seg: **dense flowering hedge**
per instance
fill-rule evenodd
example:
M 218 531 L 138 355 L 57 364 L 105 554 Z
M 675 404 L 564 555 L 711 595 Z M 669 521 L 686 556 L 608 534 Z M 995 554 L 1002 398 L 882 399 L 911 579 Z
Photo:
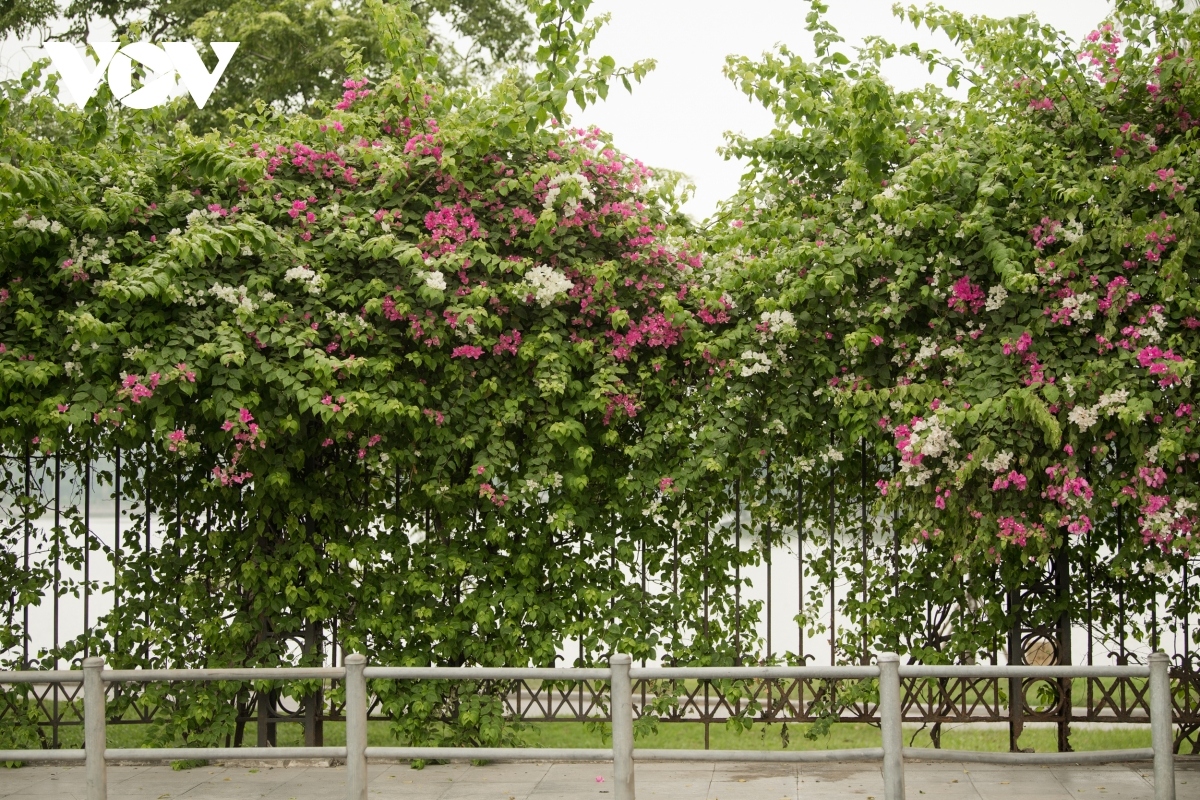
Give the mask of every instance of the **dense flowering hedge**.
M 676 234 L 674 186 L 619 152 L 599 131 L 538 122 L 562 111 L 552 94 L 561 81 L 592 98 L 621 73 L 608 61 L 581 61 L 570 25 L 547 16 L 555 36 L 538 56 L 565 73 L 525 87 L 506 81 L 488 94 L 445 91 L 408 69 L 379 84 L 348 78 L 343 99 L 322 118 L 248 115 L 234 129 L 197 138 L 162 114 L 124 115 L 98 103 L 79 115 L 34 92 L 36 74 L 6 97 L 0 257 L 0 431 L 11 451 L 27 448 L 76 463 L 123 449 L 127 491 L 149 505 L 165 535 L 162 548 L 142 548 L 140 522 L 130 528 L 117 568 L 125 601 L 106 620 L 108 637 L 94 645 L 114 663 L 260 664 L 321 659 L 316 643 L 334 633 L 341 646 L 387 663 L 552 663 L 566 638 L 580 639 L 594 658 L 620 647 L 650 655 L 662 645 L 681 650 L 695 622 L 678 596 L 657 599 L 623 577 L 653 551 L 652 576 L 673 575 L 685 593 L 699 591 L 699 573 L 661 555 L 690 532 L 653 514 L 671 490 L 673 465 L 686 450 L 647 430 L 676 429 L 696 330 L 688 291 L 701 256 Z M 436 741 L 444 733 L 497 741 L 502 732 L 486 686 L 441 703 L 438 686 L 397 687 L 386 702 L 405 714 L 406 735 Z M 196 702 L 167 731 L 220 737 L 212 717 L 233 707 Z M 19 470 L 9 476 L 9 490 L 22 495 Z M 442 718 L 466 721 L 453 731 L 435 724 Z
M 1197 87 L 1194 14 L 1123 2 L 1115 16 L 1075 45 L 1030 19 L 987 20 L 936 10 L 898 10 L 913 22 L 945 32 L 965 53 L 963 63 L 909 46 L 902 51 L 949 70 L 951 85 L 968 84 L 967 100 L 956 100 L 932 88 L 899 93 L 882 81 L 878 65 L 899 48 L 875 40 L 854 61 L 834 50 L 838 38 L 815 10 L 810 18 L 819 56 L 811 63 L 783 49 L 759 62 L 731 59 L 729 75 L 776 114 L 777 129 L 764 139 L 736 139 L 729 150 L 752 163 L 742 189 L 728 204 L 713 246 L 727 262 L 719 278 L 739 316 L 720 333 L 712 351 L 734 365 L 723 391 L 759 422 L 751 452 L 768 452 L 791 479 L 827 482 L 849 469 L 871 487 L 870 516 L 902 540 L 906 578 L 888 600 L 851 610 L 877 635 L 927 658 L 984 651 L 1014 621 L 1004 593 L 1031 584 L 1049 559 L 1115 582 L 1145 570 L 1129 587 L 1142 610 L 1161 587 L 1154 573 L 1173 572 L 1193 553 L 1198 516 L 1200 439 L 1192 378 L 1200 344 L 1195 204 Z M 930 601 L 957 616 L 947 653 L 925 614 Z M 838 508 L 843 525 L 869 524 L 857 501 Z M 728 425 L 713 413 L 714 431 Z
M 935 10 L 902 12 L 951 36 L 974 66 L 903 48 L 971 86 L 961 101 L 932 88 L 897 93 L 880 78 L 880 63 L 901 49 L 873 40 L 851 61 L 813 3 L 814 62 L 782 49 L 758 62 L 732 58 L 728 74 L 775 113 L 778 127 L 763 139 L 735 138 L 728 150 L 751 167 L 702 243 L 677 212 L 672 184 L 614 149 L 601 132 L 557 124 L 568 95 L 583 105 L 605 95 L 608 80 L 642 75 L 585 56 L 596 31 L 581 2 L 539 4 L 541 73 L 486 92 L 448 92 L 423 79 L 412 29 L 395 36 L 396 75 L 382 82 L 347 79 L 342 100 L 323 117 L 279 119 L 264 110 L 205 138 L 171 126 L 167 112 L 129 117 L 96 104 L 75 114 L 34 91 L 36 74 L 6 94 L 0 234 L 0 435 L 10 452 L 52 453 L 72 464 L 122 451 L 128 487 L 173 535 L 148 552 L 132 527 L 117 563 L 125 601 L 93 644 L 118 664 L 261 664 L 314 660 L 325 637 L 389 663 L 552 663 L 569 640 L 594 658 L 620 647 L 639 656 L 722 663 L 759 657 L 758 602 L 743 601 L 738 571 L 799 531 L 806 542 L 806 606 L 797 620 L 816 637 L 841 613 L 853 621 L 834 643 L 841 661 L 887 646 L 927 662 L 977 657 L 1016 626 L 1050 625 L 1075 616 L 1069 582 L 1084 573 L 1095 588 L 1086 613 L 1099 627 L 1138 626 L 1163 590 L 1174 605 L 1195 601 L 1167 578 L 1190 556 L 1200 500 L 1192 374 L 1200 340 L 1193 188 L 1197 161 L 1193 15 L 1130 2 L 1078 46 L 1026 18 L 994 22 Z M 495 687 L 422 685 L 386 689 L 402 735 L 416 741 L 507 741 Z M 239 698 L 221 687 L 198 687 L 165 734 L 220 737 Z M 25 496 L 7 522 L 3 576 L 11 607 L 35 597 L 49 576 L 22 569 L 13 544 L 40 501 Z M 76 520 L 71 544 L 49 542 L 74 560 L 84 545 Z M 6 491 L 24 496 L 22 471 L 8 467 Z M 1038 588 L 1053 561 L 1059 585 Z

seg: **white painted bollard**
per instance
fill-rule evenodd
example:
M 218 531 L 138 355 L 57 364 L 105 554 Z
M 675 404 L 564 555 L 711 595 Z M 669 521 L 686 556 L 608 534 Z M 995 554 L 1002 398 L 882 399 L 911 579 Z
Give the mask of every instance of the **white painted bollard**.
M 102 674 L 104 659 L 100 657 L 91 657 L 83 659 L 83 691 L 86 794 L 87 800 L 107 800 L 106 763 L 105 759 L 106 739 L 106 697 Z
M 368 790 L 368 781 L 366 757 L 368 701 L 364 673 L 367 658 L 361 654 L 352 654 L 345 657 L 345 702 L 347 765 L 347 800 L 367 800 Z
M 614 764 L 615 800 L 635 800 L 635 781 L 633 755 L 634 744 L 633 732 L 632 684 L 630 674 L 632 659 L 629 654 L 613 654 L 610 660 L 611 676 L 611 702 L 613 758 Z
M 877 662 L 880 669 L 879 686 L 879 709 L 882 738 L 884 794 L 885 800 L 905 800 L 904 778 L 901 693 L 899 677 L 899 655 L 885 651 L 877 656 Z
M 1154 755 L 1154 800 L 1176 800 L 1175 785 L 1172 724 L 1173 710 L 1169 676 L 1169 657 L 1163 652 L 1153 652 L 1149 657 L 1150 676 L 1149 681 L 1149 698 L 1152 744 Z

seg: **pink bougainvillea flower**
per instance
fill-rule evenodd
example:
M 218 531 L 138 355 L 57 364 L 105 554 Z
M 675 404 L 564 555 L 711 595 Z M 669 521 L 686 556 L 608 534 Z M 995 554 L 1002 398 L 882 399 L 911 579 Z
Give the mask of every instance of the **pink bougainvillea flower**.
M 474 345 L 463 345 L 452 349 L 451 358 L 465 358 L 478 359 L 482 356 L 484 352 L 482 348 Z
M 969 276 L 962 276 L 952 285 L 948 305 L 951 309 L 963 313 L 978 314 L 985 306 L 987 299 L 981 288 L 971 282 Z

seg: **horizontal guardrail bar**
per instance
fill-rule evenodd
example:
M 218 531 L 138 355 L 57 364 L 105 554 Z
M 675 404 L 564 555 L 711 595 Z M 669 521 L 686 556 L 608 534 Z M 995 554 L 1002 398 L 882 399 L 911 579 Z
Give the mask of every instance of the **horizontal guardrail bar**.
M 609 668 L 367 667 L 365 655 L 349 654 L 341 668 L 308 668 L 304 667 L 155 670 L 105 670 L 102 657 L 84 658 L 81 671 L 32 671 L 0 672 L 0 684 L 42 684 L 83 681 L 84 750 L 0 750 L 0 761 L 84 761 L 90 800 L 107 800 L 106 762 L 120 761 L 345 759 L 348 800 L 367 800 L 367 759 L 612 761 L 615 800 L 634 800 L 634 765 L 636 761 L 791 762 L 881 761 L 885 800 L 904 800 L 904 758 L 1006 765 L 1092 764 L 1107 762 L 1153 760 L 1155 800 L 1175 800 L 1170 664 L 1165 652 L 1153 652 L 1146 666 L 1080 666 L 900 665 L 897 653 L 879 653 L 876 665 L 816 667 L 633 667 L 629 654 L 613 654 Z M 952 679 L 1146 677 L 1153 748 L 1065 753 L 1013 753 L 935 750 L 903 747 L 901 677 Z M 800 679 L 847 680 L 878 677 L 882 747 L 823 751 L 707 750 L 634 750 L 632 684 L 634 678 L 674 680 L 767 680 Z M 367 747 L 369 699 L 366 679 L 397 680 L 441 679 L 458 680 L 488 680 L 609 681 L 611 694 L 612 746 L 604 749 L 546 748 Z M 345 687 L 346 747 L 142 748 L 106 749 L 107 695 L 104 682 L 239 681 L 342 680 Z
M 254 681 L 277 680 L 340 679 L 345 678 L 345 669 L 341 667 L 313 668 L 298 667 L 281 667 L 277 668 L 243 668 L 103 670 L 102 679 L 108 682 L 161 682 L 184 681 Z
M 81 749 L 52 749 L 48 750 L 0 750 L 0 762 L 20 761 L 25 762 L 33 762 L 84 761 L 86 757 L 85 751 Z
M 863 748 L 859 749 L 794 751 L 714 750 L 656 750 L 634 749 L 634 760 L 643 762 L 656 761 L 746 762 L 765 763 L 769 762 L 806 763 L 849 761 L 877 762 L 883 759 L 883 748 Z
M 1006 678 L 1012 677 L 1031 678 L 1057 678 L 1150 677 L 1149 666 L 1016 666 L 994 665 L 901 665 L 898 670 L 901 678 Z
M 879 677 L 880 671 L 879 666 L 843 666 L 839 667 L 633 667 L 630 672 L 632 679 L 717 680 L 779 679 L 858 679 Z
M 282 759 L 347 758 L 347 747 L 279 747 L 195 748 L 105 748 L 105 757 L 106 761 L 121 760 L 167 761 L 181 760 L 278 760 Z
M 905 759 L 929 761 L 970 762 L 1006 765 L 1019 765 L 1092 764 L 1128 761 L 1146 761 L 1154 759 L 1154 748 L 1056 753 L 1025 753 L 940 750 L 904 747 L 902 752 Z
M 879 677 L 878 666 L 843 666 L 836 667 L 631 667 L 631 678 L 676 680 L 857 679 Z M 993 665 L 905 665 L 898 668 L 901 678 L 1092 678 L 1149 677 L 1149 666 L 1015 666 Z M 104 670 L 101 677 L 107 682 L 158 682 L 193 681 L 338 680 L 345 678 L 344 667 L 279 667 L 271 668 L 162 669 Z M 540 680 L 578 681 L 583 680 L 609 680 L 611 670 L 600 668 L 381 667 L 366 667 L 364 677 L 377 679 Z M 82 670 L 47 670 L 43 671 L 0 671 L 0 684 L 82 683 Z
M 33 683 L 37 684 L 56 683 L 81 683 L 83 679 L 83 674 L 81 670 L 53 670 L 37 671 L 29 670 L 27 671 L 0 671 L 0 684 L 23 684 Z
M 412 680 L 421 679 L 484 680 L 509 680 L 528 679 L 577 681 L 584 680 L 610 680 L 611 670 L 604 668 L 511 668 L 489 667 L 365 667 L 364 678 L 371 679 Z
M 498 761 L 507 760 L 596 761 L 613 761 L 613 749 L 559 748 L 478 748 L 456 747 L 403 747 L 369 746 L 365 749 L 366 758 L 444 760 L 474 760 L 478 759 Z
M 611 749 L 560 748 L 367 747 L 367 758 L 450 760 L 494 760 L 612 761 Z M 1153 748 L 1059 753 L 1023 753 L 941 750 L 905 747 L 902 752 L 906 759 L 943 762 L 969 762 L 1011 765 L 1091 764 L 1124 761 L 1147 761 L 1153 759 Z M 317 758 L 346 758 L 346 747 L 244 747 L 240 748 L 109 748 L 105 750 L 106 760 L 172 761 L 177 760 L 278 760 Z M 708 750 L 639 749 L 634 751 L 636 761 L 804 762 L 879 761 L 883 754 L 882 748 L 798 751 Z M 59 750 L 0 750 L 0 761 L 46 762 L 83 761 L 86 753 L 79 749 Z

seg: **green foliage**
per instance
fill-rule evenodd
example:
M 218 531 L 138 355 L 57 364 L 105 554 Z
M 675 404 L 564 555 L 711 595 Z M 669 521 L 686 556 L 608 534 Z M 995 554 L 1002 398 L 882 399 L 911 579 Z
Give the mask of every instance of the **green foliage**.
M 840 40 L 815 1 L 809 19 L 817 56 L 809 61 L 783 47 L 758 61 L 731 57 L 726 74 L 773 113 L 778 126 L 763 138 L 732 137 L 727 152 L 749 163 L 742 185 L 711 226 L 709 247 L 720 259 L 706 296 L 729 309 L 730 323 L 716 326 L 707 346 L 718 365 L 701 440 L 714 467 L 760 476 L 744 489 L 762 535 L 800 523 L 817 557 L 810 603 L 799 620 L 815 631 L 835 580 L 859 587 L 839 608 L 856 622 L 839 644 L 850 659 L 884 646 L 925 661 L 982 656 L 1014 625 L 1021 606 L 1004 595 L 1037 584 L 1051 560 L 1096 584 L 1095 618 L 1107 631 L 1121 626 L 1113 600 L 1122 590 L 1140 614 L 1164 591 L 1172 604 L 1196 601 L 1163 577 L 1184 565 L 1197 521 L 1197 438 L 1192 381 L 1199 343 L 1194 191 L 1197 15 L 1178 6 L 1120 2 L 1112 19 L 1078 45 L 1028 16 L 1000 20 L 967 16 L 935 7 L 895 9 L 913 24 L 944 32 L 965 54 L 961 61 L 933 51 L 870 39 L 854 58 L 833 50 Z M 962 100 L 933 87 L 897 92 L 880 75 L 884 58 L 909 54 L 969 86 Z M 1029 600 L 1025 625 L 1081 613 L 1070 598 Z M 839 552 L 835 538 L 866 541 L 850 555 Z
M 12 112 L 2 123 L 6 199 L 0 220 L 0 440 L 80 471 L 90 457 L 114 463 L 101 484 L 121 478 L 135 515 L 112 559 L 123 599 L 89 646 L 116 666 L 308 664 L 321 659 L 323 639 L 391 664 L 552 664 L 565 639 L 578 639 L 595 659 L 619 649 L 643 657 L 695 648 L 692 609 L 706 571 L 724 575 L 728 549 L 674 562 L 671 546 L 699 555 L 700 524 L 670 525 L 670 473 L 686 454 L 687 427 L 679 426 L 697 330 L 683 287 L 700 265 L 698 252 L 677 236 L 677 198 L 647 168 L 619 153 L 599 131 L 535 124 L 551 86 L 504 81 L 488 92 L 439 85 L 405 18 L 389 17 L 390 55 L 402 68 L 384 80 L 348 79 L 345 107 L 319 118 L 252 111 L 222 134 L 194 135 L 167 108 L 133 114 L 99 98 L 83 111 L 61 108 L 31 79 L 5 88 Z M 513 742 L 498 701 L 507 685 L 416 682 L 377 687 L 401 734 L 413 742 Z M 146 687 L 145 699 L 175 708 L 155 735 L 163 741 L 219 741 L 229 732 L 248 687 L 222 684 Z M 47 513 L 45 484 L 26 490 L 20 461 L 6 463 L 5 491 L 27 498 L 10 512 L 1 582 L 9 610 L 30 603 L 47 579 L 13 559 L 25 521 Z M 612 73 L 580 66 L 595 26 L 585 34 L 566 27 L 554 43 L 574 89 L 593 97 Z M 624 577 L 642 565 L 656 581 L 679 580 L 684 598 L 652 594 Z M 83 546 L 76 505 L 57 535 L 77 562 Z M 141 539 L 150 512 L 164 545 L 147 551 Z M 719 640 L 727 602 L 715 604 L 709 630 Z M 9 659 L 22 633 L 19 622 L 3 629 Z M 77 639 L 55 655 L 72 659 L 86 643 Z
M 640 82 L 656 65 L 652 59 L 641 60 L 628 67 L 618 67 L 612 57 L 589 58 L 590 48 L 598 32 L 608 22 L 610 14 L 603 14 L 589 20 L 586 16 L 592 0 L 533 0 L 531 5 L 541 42 L 535 52 L 535 61 L 539 69 L 534 78 L 535 92 L 525 109 L 532 125 L 541 125 L 552 119 L 562 119 L 569 99 L 573 99 L 581 109 L 606 98 L 610 83 L 619 79 L 627 91 L 632 91 L 631 81 Z
M 896 12 L 949 35 L 966 58 L 871 39 L 851 59 L 813 2 L 814 61 L 782 48 L 758 61 L 730 58 L 728 76 L 775 114 L 776 128 L 763 138 L 732 137 L 727 152 L 750 165 L 739 190 L 708 228 L 703 246 L 688 243 L 673 184 L 615 151 L 600 131 L 565 128 L 568 99 L 583 107 L 649 70 L 588 55 L 599 25 L 582 0 L 534 6 L 540 41 L 533 80 L 511 76 L 486 90 L 447 87 L 412 13 L 373 5 L 389 75 L 376 80 L 366 55 L 352 56 L 342 104 L 322 116 L 249 111 L 224 134 L 192 135 L 172 108 L 130 115 L 101 96 L 84 111 L 65 111 L 38 90 L 37 72 L 6 88 L 0 169 L 0 439 L 11 453 L 50 453 L 72 465 L 121 452 L 125 488 L 173 534 L 164 548 L 144 552 L 134 524 L 114 559 L 125 601 L 90 645 L 117 664 L 229 665 L 315 662 L 332 627 L 343 647 L 391 664 L 553 664 L 568 640 L 596 659 L 616 650 L 680 663 L 727 664 L 759 658 L 759 601 L 741 601 L 742 573 L 786 540 L 805 542 L 804 606 L 796 620 L 809 637 L 830 635 L 839 661 L 855 662 L 884 647 L 930 663 L 979 659 L 1016 625 L 1049 626 L 1074 610 L 1069 592 L 1036 592 L 1051 562 L 1094 583 L 1091 621 L 1102 631 L 1133 626 L 1161 592 L 1175 608 L 1195 601 L 1165 577 L 1190 557 L 1200 498 L 1192 375 L 1200 351 L 1195 222 L 1197 14 L 1128 2 L 1079 46 L 1029 17 L 990 21 L 931 8 Z M 507 683 L 376 685 L 402 740 L 440 744 L 517 742 L 500 709 Z M 163 741 L 224 735 L 247 688 L 219 685 L 170 690 L 177 711 L 157 734 Z M 882 60 L 906 52 L 970 85 L 963 100 L 931 87 L 899 93 L 881 78 Z M 8 554 L 46 504 L 16 463 L 3 478 L 6 494 L 22 497 L 0 529 Z M 9 608 L 38 595 L 48 578 L 5 556 L 0 577 Z M 86 544 L 73 508 L 51 541 L 76 563 Z M 863 683 L 819 698 L 825 717 L 875 691 Z M 22 631 L 10 623 L 3 645 L 11 652 Z

